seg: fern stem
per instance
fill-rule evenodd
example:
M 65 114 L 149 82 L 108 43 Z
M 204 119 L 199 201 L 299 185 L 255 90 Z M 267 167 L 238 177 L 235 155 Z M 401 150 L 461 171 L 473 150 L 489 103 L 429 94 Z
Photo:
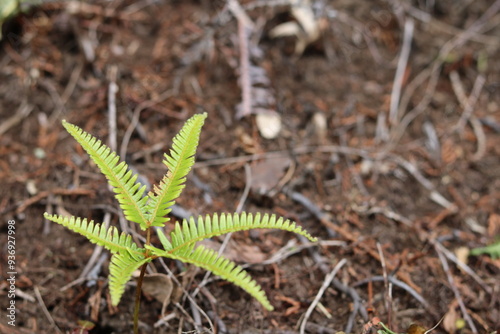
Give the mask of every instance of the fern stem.
M 140 275 L 137 282 L 136 295 L 135 299 L 134 316 L 133 320 L 134 322 L 134 334 L 139 334 L 138 326 L 139 316 L 140 303 L 142 286 L 143 280 L 145 273 L 147 265 L 147 263 L 146 263 L 142 265 Z
M 139 318 L 140 302 L 142 291 L 142 286 L 143 280 L 147 266 L 147 262 L 142 265 L 139 277 L 137 283 L 135 300 L 134 315 L 133 319 L 134 323 L 134 334 L 139 334 L 138 325 Z M 146 245 L 150 245 L 151 233 L 151 228 L 147 228 L 146 233 Z M 147 250 L 145 256 L 148 257 L 150 252 L 151 251 Z

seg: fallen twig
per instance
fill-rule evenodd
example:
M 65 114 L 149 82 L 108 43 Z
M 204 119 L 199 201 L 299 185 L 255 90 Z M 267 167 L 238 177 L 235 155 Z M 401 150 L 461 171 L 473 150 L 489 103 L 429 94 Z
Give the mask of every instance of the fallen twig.
M 393 276 L 388 276 L 388 280 L 393 284 L 398 287 L 406 291 L 425 307 L 427 310 L 431 310 L 430 304 L 414 289 L 409 285 L 399 280 Z M 372 277 L 359 281 L 353 284 L 354 287 L 356 287 L 369 282 L 375 282 L 384 281 L 384 276 L 372 276 Z
M 477 149 L 473 156 L 471 157 L 473 161 L 478 161 L 482 159 L 482 158 L 486 152 L 486 137 L 481 123 L 476 117 L 472 116 L 468 119 L 476 135 L 477 141 Z
M 407 13 L 416 19 L 421 21 L 440 31 L 444 32 L 452 36 L 462 35 L 465 31 L 461 29 L 446 23 L 442 20 L 434 18 L 431 14 L 420 9 L 416 8 L 405 2 L 398 2 L 398 5 L 404 6 Z M 499 39 L 495 36 L 484 35 L 479 33 L 471 33 L 470 40 L 478 43 L 482 43 L 486 45 L 495 47 L 499 45 L 500 43 Z
M 135 108 L 133 114 L 132 119 L 124 134 L 120 148 L 120 157 L 126 157 L 129 142 L 133 132 L 139 124 L 140 115 L 142 111 L 155 105 L 167 99 L 173 95 L 173 90 L 168 90 L 159 95 L 155 100 L 148 100 L 141 103 Z M 159 150 L 163 149 L 164 145 L 159 143 L 155 148 Z M 162 163 L 163 167 L 164 169 L 164 165 Z
M 228 7 L 232 14 L 236 17 L 238 24 L 238 30 L 239 52 L 240 57 L 239 68 L 239 77 L 242 96 L 241 108 L 237 114 L 237 118 L 241 118 L 250 115 L 252 112 L 252 83 L 250 73 L 250 66 L 249 46 L 248 42 L 249 36 L 254 26 L 254 24 L 245 12 L 237 0 L 228 0 Z
M 467 121 L 471 118 L 474 107 L 478 100 L 481 91 L 484 86 L 486 80 L 484 75 L 481 74 L 477 76 L 473 87 L 469 96 L 467 97 L 459 76 L 458 72 L 452 71 L 449 75 L 453 90 L 463 109 L 464 110 L 459 120 L 455 126 L 454 129 L 461 133 Z
M 355 212 L 366 215 L 377 214 L 381 214 L 394 221 L 399 222 L 409 227 L 413 227 L 413 222 L 409 219 L 396 212 L 393 211 L 386 207 L 375 206 L 368 208 L 366 208 L 355 206 L 353 204 L 352 208 Z
M 178 286 L 178 287 L 182 289 L 184 296 L 191 302 L 191 306 L 196 307 L 201 314 L 206 318 L 209 324 L 212 333 L 215 333 L 214 326 L 210 318 L 196 302 L 191 294 L 185 290 L 185 289 L 170 269 L 165 263 L 163 258 L 159 258 L 160 263 L 169 276 Z M 163 319 L 161 319 L 154 324 L 155 328 L 159 326 L 166 321 Z M 187 312 L 183 309 L 181 305 L 177 304 L 176 306 L 182 311 L 184 311 L 187 315 Z
M 118 85 L 116 84 L 117 72 L 118 70 L 116 66 L 112 66 L 109 70 L 108 74 L 109 78 L 108 93 L 108 110 L 109 116 L 108 120 L 109 130 L 109 146 L 112 150 L 116 152 L 117 148 L 117 138 L 116 133 L 117 129 L 116 120 L 116 95 L 118 91 Z
M 392 327 L 393 300 L 392 297 L 392 284 L 389 282 L 388 277 L 387 270 L 382 248 L 379 242 L 377 242 L 377 249 L 379 253 L 380 258 L 380 262 L 382 267 L 384 283 L 385 293 L 384 291 L 385 296 L 384 300 L 387 313 L 387 322 L 390 327 Z
M 398 109 L 400 98 L 404 77 L 406 70 L 412 42 L 413 37 L 414 23 L 413 19 L 407 17 L 404 27 L 403 42 L 398 62 L 392 89 L 391 96 L 390 108 L 389 117 L 391 124 L 397 124 L 399 120 L 399 116 Z
M 445 257 L 442 250 L 438 245 L 439 243 L 436 241 L 434 241 L 433 244 L 440 261 L 445 272 L 450 286 L 454 294 L 462 313 L 463 317 L 469 326 L 471 330 L 474 334 L 478 333 L 473 321 L 469 314 L 458 289 L 454 282 L 454 279 Z
M 487 293 L 492 294 L 493 290 L 471 269 L 468 265 L 458 260 L 458 259 L 454 254 L 444 247 L 441 243 L 436 241 L 435 246 L 439 248 L 440 250 L 449 260 L 453 262 L 465 272 L 471 276 Z
M 0 125 L 0 136 L 4 134 L 6 132 L 11 128 L 18 124 L 24 119 L 29 116 L 29 115 L 35 106 L 28 104 L 26 100 L 24 100 L 14 114 L 8 118 L 2 121 Z
M 43 87 L 49 94 L 49 95 L 52 99 L 56 107 L 49 118 L 51 123 L 54 119 L 59 119 L 60 115 L 67 112 L 64 101 L 63 101 L 61 96 L 50 80 L 46 79 L 39 79 L 38 82 L 42 88 Z
M 336 289 L 348 295 L 352 299 L 353 303 L 352 311 L 349 317 L 345 326 L 345 332 L 349 334 L 354 326 L 354 322 L 358 312 L 362 317 L 364 321 L 368 321 L 368 314 L 366 310 L 362 305 L 362 300 L 361 298 L 355 289 L 343 284 L 342 282 L 334 278 L 332 281 L 332 283 Z M 321 271 L 326 274 L 329 272 L 328 266 L 319 253 L 316 249 L 310 248 L 309 252 L 314 260 L 318 265 Z M 307 242 L 306 238 L 299 235 L 298 238 L 303 242 Z
M 42 309 L 42 311 L 50 323 L 57 333 L 63 333 L 57 325 L 47 308 L 40 293 L 38 286 L 34 286 L 34 290 L 36 298 L 39 303 L 39 304 Z
M 495 15 L 500 9 L 500 0 L 496 0 L 482 15 L 479 19 L 474 22 L 469 28 L 458 35 L 456 35 L 443 45 L 436 60 L 432 63 L 429 70 L 425 71 L 425 75 L 417 76 L 414 80 L 422 81 L 429 77 L 424 96 L 416 106 L 404 116 L 398 126 L 393 129 L 390 141 L 385 149 L 386 152 L 390 151 L 398 142 L 411 122 L 425 111 L 431 101 L 437 85 L 441 68 L 444 60 L 449 53 L 454 49 L 462 45 L 468 40 L 481 31 L 487 24 L 489 19 Z M 406 105 L 402 103 L 397 114 L 403 115 L 405 111 Z
M 16 214 L 24 212 L 26 208 L 43 199 L 51 195 L 83 195 L 94 196 L 94 191 L 86 189 L 80 188 L 72 189 L 60 188 L 56 188 L 49 191 L 42 191 L 36 195 L 28 199 L 23 202 L 21 202 L 16 210 Z
M 321 247 L 344 246 L 347 244 L 343 241 L 333 240 L 322 240 L 315 243 L 308 242 L 299 244 L 297 242 L 295 239 L 290 239 L 287 244 L 274 253 L 269 259 L 257 264 L 262 265 L 266 265 L 276 263 L 282 261 L 287 258 L 304 250 L 310 248 L 319 246 Z M 243 269 L 251 266 L 254 264 L 248 264 L 242 265 Z
M 446 198 L 436 191 L 434 185 L 420 173 L 416 167 L 408 161 L 399 156 L 395 155 L 390 155 L 391 160 L 397 163 L 410 173 L 420 184 L 430 192 L 430 198 L 436 203 L 442 206 L 451 212 L 456 212 L 458 208 L 457 208 L 455 204 L 450 202 Z
M 315 298 L 307 310 L 302 321 L 300 328 L 300 334 L 304 334 L 305 330 L 306 324 L 312 312 L 315 308 L 325 291 L 329 287 L 337 273 L 347 261 L 346 259 L 341 259 L 343 260 L 339 261 L 332 271 L 326 276 L 324 281 L 322 285 Z

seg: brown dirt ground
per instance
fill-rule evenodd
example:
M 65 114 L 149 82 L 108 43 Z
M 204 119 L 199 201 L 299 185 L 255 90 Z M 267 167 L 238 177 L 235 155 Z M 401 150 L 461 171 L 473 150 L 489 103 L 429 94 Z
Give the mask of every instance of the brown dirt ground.
M 276 310 L 268 312 L 235 286 L 212 279 L 193 300 L 211 317 L 219 333 L 298 333 L 298 325 L 333 267 L 343 259 L 347 261 L 323 296 L 305 326 L 308 333 L 331 333 L 345 329 L 352 314 L 352 332 L 361 332 L 366 321 L 375 316 L 401 333 L 413 321 L 429 328 L 445 316 L 437 332 L 474 333 L 467 321 L 464 329 L 456 329 L 456 321 L 465 317 L 457 301 L 461 300 L 478 333 L 490 333 L 500 327 L 499 262 L 485 255 L 467 258 L 469 267 L 479 280 L 460 268 L 446 255 L 492 243 L 500 232 L 500 122 L 499 1 L 411 1 L 398 6 L 396 1 L 313 1 L 322 35 L 300 55 L 294 54 L 295 37 L 271 39 L 268 32 L 279 24 L 294 20 L 287 5 L 262 6 L 263 2 L 245 1 L 246 9 L 255 26 L 250 45 L 253 63 L 269 81 L 255 84 L 252 89 L 268 95 L 256 100 L 262 109 L 273 109 L 281 116 L 282 130 L 275 139 L 262 138 L 254 115 L 235 118 L 237 105 L 241 102 L 238 23 L 221 1 L 94 1 L 70 11 L 66 3 L 48 3 L 12 19 L 4 25 L 0 54 L 0 168 L 1 312 L 0 333 L 68 333 L 78 327 L 77 320 L 90 320 L 97 325 L 90 333 L 130 333 L 134 281 L 130 283 L 118 308 L 110 307 L 106 280 L 108 269 L 105 261 L 93 285 L 82 282 L 60 289 L 78 278 L 95 248 L 86 239 L 41 218 L 44 211 L 64 212 L 101 221 L 108 215 L 112 224 L 121 224 L 116 203 L 103 178 L 59 122 L 64 118 L 105 140 L 109 139 L 108 104 L 110 82 L 116 82 L 117 135 L 119 148 L 136 111 L 140 120 L 125 149 L 127 161 L 152 184 L 162 176 L 161 155 L 185 120 L 193 113 L 208 112 L 194 169 L 178 204 L 193 215 L 235 210 L 243 198 L 245 211 L 273 212 L 295 220 L 321 239 L 323 245 L 310 247 L 271 264 L 258 264 L 291 242 L 301 243 L 294 235 L 273 231 L 233 234 L 226 255 L 241 263 L 254 263 L 247 270 L 263 286 Z M 166 325 L 153 326 L 162 316 L 162 304 L 149 295 L 142 299 L 141 329 L 145 333 L 193 333 L 194 307 L 184 297 L 167 307 L 164 316 L 173 315 Z M 7 291 L 7 221 L 16 221 L 16 328 L 6 325 Z M 404 21 L 415 21 L 409 58 L 403 75 L 400 118 L 388 120 L 395 73 L 403 42 Z M 166 263 L 191 294 L 206 275 L 174 263 Z M 379 278 L 384 272 L 377 243 L 381 246 L 387 274 L 407 285 L 387 288 Z M 342 284 L 358 293 L 364 312 L 353 313 L 353 297 L 341 288 Z M 156 261 L 149 269 L 163 274 L 166 270 Z M 208 329 L 208 323 L 202 315 L 199 322 Z M 447 272 L 439 254 L 450 267 Z

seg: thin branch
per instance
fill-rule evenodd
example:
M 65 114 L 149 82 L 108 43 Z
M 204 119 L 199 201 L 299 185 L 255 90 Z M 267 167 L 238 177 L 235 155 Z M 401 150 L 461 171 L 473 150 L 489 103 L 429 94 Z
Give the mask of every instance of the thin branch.
M 50 323 L 53 328 L 55 328 L 56 332 L 61 334 L 63 333 L 57 325 L 47 308 L 44 302 L 40 292 L 38 286 L 34 286 L 34 290 L 36 298 L 40 305 L 44 314 Z
M 38 82 L 42 87 L 46 89 L 53 101 L 56 107 L 52 113 L 49 119 L 49 123 L 52 124 L 55 120 L 59 119 L 60 114 L 62 113 L 66 113 L 67 111 L 64 102 L 59 94 L 59 93 L 50 80 L 46 79 L 39 79 Z
M 254 24 L 245 12 L 237 0 L 227 0 L 228 7 L 232 14 L 236 17 L 238 24 L 238 32 L 239 50 L 240 60 L 239 64 L 240 74 L 239 72 L 240 85 L 242 92 L 242 99 L 241 108 L 237 114 L 237 118 L 241 118 L 250 115 L 252 112 L 252 82 L 250 74 L 250 65 L 249 44 L 248 42 L 249 36 L 254 27 Z
M 29 116 L 29 115 L 34 108 L 34 106 L 29 104 L 28 104 L 26 100 L 24 100 L 14 114 L 8 118 L 2 121 L 0 125 L 0 136 Z
M 436 241 L 436 248 L 437 246 L 449 260 L 453 262 L 465 272 L 473 278 L 487 293 L 492 294 L 493 294 L 493 290 L 466 264 L 462 262 L 451 252 L 440 243 Z
M 163 258 L 161 257 L 160 256 L 159 260 L 162 266 L 173 281 L 182 289 L 183 293 L 186 297 L 191 303 L 191 307 L 192 306 L 196 307 L 199 311 L 207 320 L 211 329 L 212 333 L 216 333 L 215 332 L 214 326 L 211 320 L 208 316 L 203 310 L 196 302 L 193 297 L 185 289 L 170 269 L 165 263 Z M 159 323 L 161 320 L 154 324 L 156 328 Z
M 386 152 L 390 151 L 399 141 L 404 134 L 406 129 L 412 121 L 425 111 L 431 101 L 437 85 L 441 68 L 444 60 L 448 54 L 465 43 L 475 35 L 483 30 L 489 21 L 500 9 L 500 0 L 496 0 L 483 14 L 480 18 L 473 23 L 468 29 L 457 35 L 456 35 L 444 44 L 439 53 L 437 58 L 432 64 L 428 73 L 429 78 L 423 98 L 420 101 L 413 109 L 406 114 L 398 125 L 393 131 L 391 140 L 385 149 Z M 402 115 L 405 111 L 400 106 L 398 114 Z M 417 79 L 422 80 L 422 77 L 418 77 L 413 80 Z
M 108 75 L 110 81 L 108 87 L 108 110 L 109 116 L 108 120 L 109 132 L 109 146 L 112 150 L 116 152 L 117 148 L 117 138 L 116 133 L 117 129 L 116 120 L 116 95 L 118 91 L 118 87 L 116 83 L 117 71 L 117 66 L 112 66 L 109 71 Z
M 425 307 L 428 310 L 432 309 L 431 308 L 430 304 L 416 291 L 410 286 L 407 284 L 399 280 L 395 277 L 393 276 L 389 276 L 388 278 L 389 282 L 390 282 L 396 286 L 406 291 Z M 369 282 L 373 282 L 384 281 L 384 277 L 382 276 L 374 276 L 369 278 L 368 278 L 355 283 L 352 285 L 355 287 L 365 284 Z
M 413 39 L 414 23 L 413 19 L 407 18 L 405 22 L 404 29 L 403 42 L 401 52 L 399 57 L 394 79 L 393 88 L 391 93 L 391 97 L 389 117 L 391 124 L 398 124 L 399 120 L 399 116 L 398 109 L 401 93 L 404 77 L 406 71 L 408 60 L 410 54 L 412 39 Z
M 476 135 L 477 141 L 477 149 L 473 156 L 471 157 L 473 161 L 480 161 L 486 152 L 486 137 L 481 123 L 476 117 L 472 116 L 468 119 Z
M 454 282 L 454 279 L 450 269 L 447 261 L 441 249 L 438 245 L 439 244 L 436 240 L 434 243 L 434 247 L 437 253 L 442 265 L 443 269 L 446 273 L 449 284 L 454 294 L 462 313 L 464 319 L 465 319 L 473 333 L 476 334 L 478 333 L 473 321 L 469 314 L 458 289 Z
M 131 122 L 128 127 L 122 139 L 122 142 L 120 148 L 120 156 L 125 158 L 128 149 L 128 145 L 133 132 L 139 123 L 140 115 L 142 111 L 155 105 L 165 100 L 170 97 L 174 94 L 172 90 L 168 90 L 159 95 L 155 100 L 148 100 L 141 103 L 135 108 Z M 163 143 L 159 148 L 159 149 L 163 149 Z M 162 163 L 163 167 L 164 169 L 164 165 Z
M 365 214 L 366 215 L 377 214 L 381 214 L 394 221 L 399 222 L 409 227 L 413 227 L 413 223 L 411 220 L 404 216 L 394 211 L 393 211 L 386 207 L 376 206 L 371 207 L 368 209 L 363 210 L 354 206 L 353 205 L 353 210 L 359 213 Z
M 399 156 L 391 155 L 391 159 L 405 169 L 423 186 L 430 192 L 430 198 L 436 203 L 442 206 L 451 212 L 457 212 L 457 206 L 449 201 L 443 196 L 438 192 L 435 189 L 434 185 L 420 173 L 420 172 L 413 164 Z
M 377 249 L 379 253 L 381 266 L 382 266 L 384 282 L 385 292 L 385 305 L 387 313 L 387 323 L 391 328 L 392 326 L 392 315 L 393 311 L 392 290 L 392 283 L 391 285 L 388 279 L 387 270 L 382 248 L 379 242 L 375 244 L 377 245 Z
M 355 319 L 358 313 L 361 315 L 364 321 L 368 321 L 368 314 L 366 310 L 362 305 L 362 300 L 361 298 L 355 289 L 343 284 L 340 280 L 333 278 L 332 283 L 335 288 L 347 295 L 349 295 L 353 302 L 352 311 L 349 317 L 345 326 L 344 332 L 349 334 L 354 326 Z M 329 270 L 328 266 L 319 253 L 316 249 L 309 248 L 309 251 L 313 259 L 318 265 L 321 271 L 326 274 Z M 304 243 L 309 241 L 304 237 L 298 234 L 298 238 Z
M 319 302 L 319 301 L 328 287 L 329 287 L 337 273 L 347 261 L 346 259 L 342 259 L 326 277 L 322 285 L 315 298 L 305 313 L 304 318 L 301 324 L 300 329 L 300 334 L 304 334 L 306 325 L 309 318 L 315 308 Z
M 295 239 L 290 239 L 287 244 L 274 253 L 269 259 L 257 264 L 262 265 L 267 265 L 283 261 L 283 260 L 306 249 L 319 246 L 321 247 L 346 246 L 346 242 L 335 240 L 322 240 L 315 243 L 308 242 L 299 244 Z M 251 266 L 254 264 L 248 264 L 242 265 L 243 269 Z
M 474 107 L 477 102 L 482 89 L 486 81 L 485 76 L 481 74 L 477 76 L 473 87 L 471 92 L 469 96 L 467 97 L 463 88 L 459 75 L 456 71 L 452 71 L 449 75 L 453 90 L 459 101 L 461 105 L 464 110 L 459 120 L 455 126 L 455 130 L 461 133 L 467 121 L 471 118 Z

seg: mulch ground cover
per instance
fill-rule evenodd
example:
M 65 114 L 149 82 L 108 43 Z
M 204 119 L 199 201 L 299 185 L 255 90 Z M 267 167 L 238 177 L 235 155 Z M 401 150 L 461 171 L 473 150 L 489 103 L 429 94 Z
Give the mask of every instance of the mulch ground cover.
M 275 213 L 297 222 L 321 240 L 316 245 L 281 231 L 260 230 L 232 235 L 223 254 L 240 264 L 260 283 L 276 310 L 268 312 L 237 287 L 182 263 L 153 261 L 149 273 L 171 273 L 177 280 L 171 302 L 165 305 L 153 294 L 143 294 L 140 323 L 142 333 L 301 333 L 372 332 L 377 318 L 394 331 L 404 333 L 412 322 L 429 329 L 442 320 L 436 333 L 492 333 L 500 327 L 500 260 L 486 254 L 470 255 L 470 250 L 495 243 L 500 233 L 500 1 L 310 1 L 298 6 L 292 1 L 92 1 L 48 2 L 28 8 L 4 21 L 0 49 L 0 291 L 0 333 L 131 333 L 135 280 L 130 281 L 119 307 L 112 307 L 107 284 L 109 256 L 82 237 L 43 219 L 43 212 L 73 215 L 105 222 L 127 229 L 141 241 L 141 231 L 124 219 L 104 177 L 60 124 L 63 119 L 82 127 L 115 149 L 147 185 L 157 183 L 166 171 L 161 158 L 185 120 L 195 113 L 208 112 L 193 170 L 173 213 L 173 221 L 199 214 L 238 211 Z M 9 263 L 10 250 L 8 240 L 15 240 L 15 263 Z M 225 238 L 213 238 L 205 246 L 218 249 Z M 8 317 L 12 300 L 16 307 L 14 328 Z M 91 321 L 94 329 L 86 329 L 80 321 Z M 12 293 L 11 277 L 15 279 L 15 297 Z

